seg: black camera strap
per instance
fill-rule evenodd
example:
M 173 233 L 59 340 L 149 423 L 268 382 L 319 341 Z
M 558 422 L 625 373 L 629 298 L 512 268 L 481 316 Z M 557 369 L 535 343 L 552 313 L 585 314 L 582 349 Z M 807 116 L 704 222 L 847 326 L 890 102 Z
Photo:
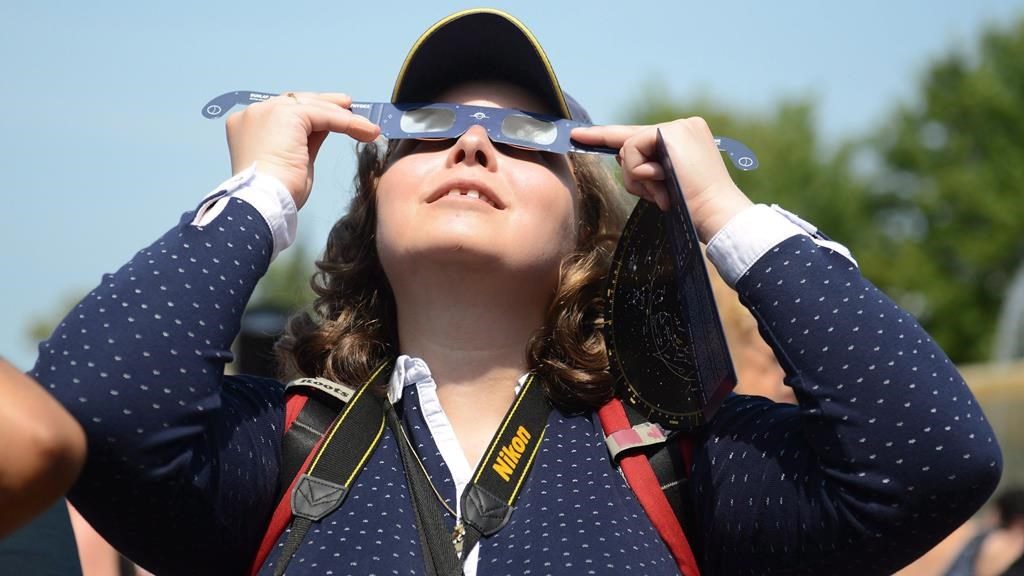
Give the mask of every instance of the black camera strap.
M 531 373 L 506 415 L 461 497 L 461 518 L 456 519 L 456 529 L 449 535 L 436 492 L 409 443 L 398 440 L 404 467 L 413 497 L 421 543 L 429 574 L 433 576 L 461 576 L 466 558 L 480 539 L 497 533 L 508 523 L 514 509 L 514 504 L 524 485 L 543 437 L 551 407 L 544 395 L 542 387 Z M 388 408 L 388 423 L 396 437 L 405 432 L 393 409 Z
M 390 378 L 392 362 L 387 362 L 379 367 L 369 380 L 358 389 L 325 433 L 323 440 L 307 471 L 299 477 L 290 497 L 292 514 L 291 529 L 280 556 L 274 566 L 274 576 L 283 575 L 291 559 L 300 546 L 313 522 L 317 522 L 342 504 L 354 482 L 383 435 L 385 420 L 382 400 L 374 394 L 373 389 L 382 385 L 383 379 Z
M 391 373 L 392 362 L 387 362 L 345 403 L 344 408 L 326 431 L 307 471 L 299 477 L 291 494 L 292 519 L 290 532 L 274 568 L 275 576 L 282 575 L 311 526 L 341 505 L 361 470 L 381 439 L 386 424 L 396 438 L 412 498 L 425 563 L 429 576 L 462 576 L 465 559 L 481 538 L 495 534 L 507 524 L 514 509 L 514 504 L 526 480 L 543 437 L 551 407 L 543 393 L 543 386 L 530 374 L 510 407 L 461 498 L 461 518 L 457 518 L 454 532 L 448 531 L 438 494 L 413 448 L 398 415 L 387 399 L 376 396 L 372 390 L 381 386 Z

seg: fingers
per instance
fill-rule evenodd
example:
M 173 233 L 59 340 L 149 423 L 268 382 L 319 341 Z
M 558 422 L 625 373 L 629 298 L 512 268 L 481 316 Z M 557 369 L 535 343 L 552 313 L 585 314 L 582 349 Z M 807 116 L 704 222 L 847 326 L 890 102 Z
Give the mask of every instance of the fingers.
M 665 175 L 658 164 L 651 162 L 646 162 L 638 166 L 639 170 L 629 168 L 629 161 L 628 157 L 621 160 L 623 184 L 627 191 L 657 205 L 663 210 L 669 210 L 669 195 L 663 181 Z
M 616 158 L 622 169 L 623 184 L 630 193 L 656 204 L 663 210 L 669 209 L 669 196 L 663 183 L 664 171 L 659 163 L 653 160 L 657 139 L 657 126 L 616 125 L 577 128 L 572 131 L 571 137 L 581 144 L 601 146 L 620 150 Z
M 598 126 L 582 127 L 573 129 L 571 133 L 571 138 L 583 144 L 613 148 L 621 148 L 628 139 L 644 129 L 649 127 L 645 126 L 614 125 L 608 125 L 604 126 Z
M 634 171 L 641 166 L 648 163 L 658 164 L 651 159 L 655 156 L 658 126 L 649 126 L 637 131 L 623 143 L 620 149 L 620 155 L 623 161 L 623 169 Z
M 614 125 L 579 128 L 572 131 L 572 138 L 583 144 L 617 148 L 619 152 L 617 159 L 622 169 L 623 182 L 629 192 L 655 203 L 664 210 L 669 207 L 669 196 L 664 185 L 665 174 L 661 165 L 656 160 L 659 129 L 662 133 L 668 154 L 673 160 L 683 193 L 690 199 L 695 199 L 717 183 L 730 179 L 715 144 L 710 128 L 705 121 L 697 116 L 651 126 Z
M 648 161 L 637 166 L 632 170 L 635 177 L 639 179 L 648 180 L 656 180 L 660 181 L 664 180 L 664 171 L 662 167 L 658 162 Z
M 333 102 L 322 99 L 315 99 L 307 103 L 301 100 L 299 104 L 308 116 L 310 132 L 333 132 L 345 134 L 357 140 L 364 142 L 369 142 L 377 138 L 380 132 L 380 127 L 361 116 L 351 113 L 348 109 Z
M 363 142 L 373 141 L 380 134 L 380 128 L 363 117 L 353 114 L 349 109 L 352 100 L 348 95 L 339 93 L 289 92 L 249 106 L 227 118 L 226 129 L 233 173 L 257 163 L 261 171 L 280 180 L 290 192 L 298 208 L 303 205 L 311 189 L 313 165 L 325 138 L 332 132 L 344 134 Z
M 658 162 L 653 160 L 657 138 L 657 127 L 613 126 L 598 137 L 609 144 L 616 143 L 624 136 L 617 159 L 622 169 L 623 182 L 628 191 L 657 205 L 663 210 L 669 209 L 669 196 L 663 182 L 665 177 L 664 170 Z
M 272 108 L 277 112 L 303 116 L 306 121 L 308 135 L 317 132 L 333 132 L 345 134 L 359 141 L 368 142 L 374 140 L 379 134 L 380 128 L 362 116 L 352 114 L 349 109 L 352 99 L 347 94 L 339 93 L 288 92 L 249 107 L 257 112 Z

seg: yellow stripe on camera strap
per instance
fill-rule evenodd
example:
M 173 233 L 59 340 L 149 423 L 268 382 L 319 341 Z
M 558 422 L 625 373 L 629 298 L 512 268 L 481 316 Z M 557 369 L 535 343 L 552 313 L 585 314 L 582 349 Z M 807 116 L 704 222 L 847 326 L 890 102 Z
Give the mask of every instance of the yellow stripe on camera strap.
M 291 494 L 292 519 L 291 530 L 274 568 L 274 576 L 282 576 L 313 522 L 318 521 L 342 504 L 356 478 L 382 437 L 385 425 L 395 434 L 410 490 L 428 574 L 432 576 L 461 576 L 463 562 L 480 538 L 495 534 L 507 524 L 540 446 L 551 409 L 540 384 L 530 375 L 506 414 L 461 499 L 462 519 L 458 518 L 455 533 L 448 532 L 434 489 L 410 443 L 400 441 L 404 434 L 401 422 L 389 402 L 374 395 L 371 389 L 380 387 L 391 374 L 393 361 L 381 366 L 355 394 L 324 434 L 324 440 L 314 457 L 307 473 L 301 476 Z
M 491 536 L 501 530 L 508 522 L 514 509 L 514 504 L 523 487 L 541 443 L 551 409 L 541 386 L 531 374 L 510 408 L 461 498 L 461 519 L 457 519 L 454 532 L 449 533 L 444 518 L 444 513 L 435 497 L 436 493 L 424 469 L 413 460 L 418 458 L 409 444 L 398 442 L 417 517 L 417 522 L 428 575 L 433 576 L 460 576 L 465 559 L 481 537 Z M 393 410 L 389 410 L 387 420 L 395 435 L 402 434 L 401 423 Z
M 374 395 L 373 388 L 380 388 L 391 373 L 392 362 L 386 362 L 379 367 L 357 391 L 325 433 L 324 439 L 307 472 L 299 478 L 291 494 L 292 519 L 290 532 L 274 568 L 274 576 L 282 576 L 311 525 L 339 507 L 343 502 L 355 480 L 382 437 L 385 426 L 384 400 Z M 345 441 L 332 442 L 337 437 Z
M 501 529 L 507 522 L 513 506 L 529 473 L 543 437 L 551 407 L 544 395 L 542 387 L 531 374 L 526 381 L 479 464 L 472 481 L 466 488 L 461 499 L 462 514 L 466 524 L 483 536 L 489 536 Z

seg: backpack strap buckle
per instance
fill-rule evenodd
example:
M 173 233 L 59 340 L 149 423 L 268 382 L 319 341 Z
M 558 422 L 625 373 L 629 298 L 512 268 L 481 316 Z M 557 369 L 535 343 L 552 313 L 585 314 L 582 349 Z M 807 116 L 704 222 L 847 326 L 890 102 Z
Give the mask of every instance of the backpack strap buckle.
M 668 440 L 668 434 L 659 424 L 651 422 L 644 422 L 631 427 L 619 430 L 607 436 L 605 440 L 613 461 L 617 461 L 620 453 L 637 448 L 664 443 Z

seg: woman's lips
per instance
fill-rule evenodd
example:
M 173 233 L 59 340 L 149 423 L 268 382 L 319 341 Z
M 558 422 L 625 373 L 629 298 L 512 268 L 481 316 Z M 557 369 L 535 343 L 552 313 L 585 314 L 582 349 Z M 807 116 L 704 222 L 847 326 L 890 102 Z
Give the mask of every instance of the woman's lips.
M 457 197 L 469 200 L 476 200 L 484 202 L 494 208 L 502 211 L 506 207 L 501 199 L 492 189 L 482 182 L 468 179 L 454 179 L 446 182 L 435 190 L 428 198 L 428 203 L 434 202 L 444 197 Z
M 497 207 L 494 202 L 487 196 L 481 194 L 478 190 L 468 189 L 453 189 L 443 196 L 452 197 L 465 197 L 479 200 L 485 202 L 496 209 Z

